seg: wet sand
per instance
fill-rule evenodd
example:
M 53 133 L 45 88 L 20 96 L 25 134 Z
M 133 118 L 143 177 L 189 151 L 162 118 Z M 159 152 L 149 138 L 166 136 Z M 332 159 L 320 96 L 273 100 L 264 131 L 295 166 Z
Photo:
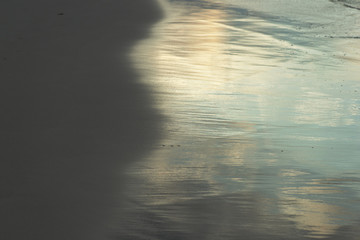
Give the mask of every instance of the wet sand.
M 139 76 L 131 65 L 129 53 L 138 40 L 146 38 L 152 25 L 161 18 L 162 12 L 156 1 L 143 0 L 99 1 L 5 1 L 0 2 L 1 34 L 0 46 L 1 100 L 0 205 L 0 238 L 9 240 L 28 239 L 67 239 L 71 240 L 86 239 L 108 239 L 112 234 L 112 223 L 117 216 L 123 198 L 122 187 L 124 183 L 123 172 L 128 164 L 140 158 L 158 138 L 160 114 L 154 107 L 149 89 L 139 82 Z
M 123 222 L 122 239 L 354 239 L 359 239 L 359 174 L 360 170 L 359 157 L 360 134 L 359 129 L 360 50 L 358 44 L 360 11 L 329 1 L 256 1 L 189 1 L 173 0 L 168 3 L 166 19 L 156 26 L 151 37 L 136 48 L 133 57 L 140 56 L 136 66 L 148 77 L 142 81 L 153 87 L 156 105 L 166 116 L 163 137 L 152 153 L 132 166 L 127 173 L 129 177 L 127 192 L 129 197 L 127 214 Z
M 2 2 L 0 17 L 10 24 L 3 27 L 7 37 L 1 39 L 1 70 L 3 85 L 0 96 L 3 103 L 1 167 L 1 239 L 117 239 L 122 240 L 217 239 L 338 239 L 359 240 L 359 146 L 360 49 L 358 45 L 360 14 L 356 8 L 344 7 L 342 1 L 277 0 L 275 5 L 272 1 L 205 0 L 201 1 L 178 0 L 162 1 L 165 17 L 160 21 L 162 14 L 158 5 L 148 0 L 92 1 L 83 4 L 66 1 L 47 2 L 38 0 L 32 3 Z

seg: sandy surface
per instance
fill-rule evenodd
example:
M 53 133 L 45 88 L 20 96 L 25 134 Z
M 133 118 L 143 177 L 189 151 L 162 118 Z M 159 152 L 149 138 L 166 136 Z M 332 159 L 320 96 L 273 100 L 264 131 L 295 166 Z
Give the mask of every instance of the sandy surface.
M 1 239 L 90 239 L 148 240 L 189 239 L 209 240 L 268 239 L 359 239 L 359 184 L 360 64 L 359 33 L 360 13 L 355 7 L 358 1 L 262 0 L 177 0 L 161 1 L 164 12 L 150 0 L 59 1 L 4 1 L 0 2 L 1 32 L 1 94 L 2 113 L 1 124 L 0 201 Z
M 1 114 L 0 211 L 1 227 L 0 238 L 9 240 L 28 239 L 75 239 L 103 239 L 110 234 L 108 230 L 110 219 L 121 200 L 122 171 L 127 164 L 134 161 L 145 152 L 149 143 L 156 141 L 159 114 L 152 106 L 152 100 L 148 89 L 138 82 L 138 76 L 131 66 L 127 55 L 138 39 L 147 38 L 149 27 L 161 18 L 162 13 L 156 2 L 147 0 L 95 1 L 69 1 L 65 0 L 47 1 L 11 1 L 5 0 L 0 3 L 1 36 L 0 40 L 1 74 Z

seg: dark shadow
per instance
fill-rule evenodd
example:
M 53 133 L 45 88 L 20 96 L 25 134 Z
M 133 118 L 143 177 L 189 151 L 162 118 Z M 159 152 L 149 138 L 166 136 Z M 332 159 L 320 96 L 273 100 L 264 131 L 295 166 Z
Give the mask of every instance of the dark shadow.
M 138 76 L 130 64 L 128 56 L 130 50 L 137 40 L 147 37 L 149 29 L 163 15 L 155 0 L 111 0 L 97 1 L 93 0 L 81 1 L 60 0 L 50 1 L 39 0 L 31 1 L 15 1 L 5 0 L 0 3 L 1 22 L 6 24 L 1 27 L 2 37 L 0 41 L 1 107 L 2 114 L 1 121 L 0 206 L 1 226 L 0 239 L 74 240 L 83 239 L 106 239 L 107 223 L 114 209 L 120 207 L 121 173 L 128 164 L 138 159 L 149 150 L 149 145 L 159 137 L 159 128 L 160 114 L 154 109 L 149 90 L 138 82 Z

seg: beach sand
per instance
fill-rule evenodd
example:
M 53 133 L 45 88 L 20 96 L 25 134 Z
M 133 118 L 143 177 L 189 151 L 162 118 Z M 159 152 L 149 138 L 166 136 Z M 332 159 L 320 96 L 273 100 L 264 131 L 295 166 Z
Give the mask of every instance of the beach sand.
M 162 11 L 156 1 L 143 0 L 99 1 L 69 1 L 65 0 L 47 1 L 5 1 L 0 2 L 1 34 L 0 46 L 1 101 L 0 204 L 1 227 L 0 238 L 9 240 L 26 239 L 70 239 L 106 239 L 109 235 L 110 218 L 121 205 L 122 172 L 127 164 L 136 160 L 148 150 L 148 145 L 156 142 L 161 115 L 153 107 L 149 89 L 138 81 L 139 77 L 130 62 L 129 53 L 138 40 L 146 38 L 152 25 L 162 17 Z
M 357 9 L 344 6 L 344 1 L 310 0 L 240 0 L 179 0 L 159 1 L 163 5 L 147 0 L 96 1 L 10 2 L 0 2 L 2 29 L 7 37 L 1 39 L 1 102 L 3 111 L 1 137 L 2 148 L 1 157 L 1 239 L 71 239 L 165 240 L 312 239 L 359 239 L 359 190 L 360 100 L 360 50 L 358 46 L 360 13 Z

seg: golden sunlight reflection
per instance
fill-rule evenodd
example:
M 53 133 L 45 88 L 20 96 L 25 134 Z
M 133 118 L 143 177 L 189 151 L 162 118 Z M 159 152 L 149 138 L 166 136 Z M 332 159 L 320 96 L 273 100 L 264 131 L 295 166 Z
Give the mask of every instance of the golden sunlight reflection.
M 335 234 L 339 226 L 340 219 L 346 219 L 349 214 L 344 207 L 336 205 L 327 201 L 330 196 L 340 196 L 345 193 L 345 190 L 340 188 L 338 185 L 322 184 L 323 180 L 311 179 L 305 181 L 305 185 L 299 185 L 298 182 L 303 175 L 310 174 L 302 171 L 287 169 L 283 169 L 282 175 L 287 183 L 287 187 L 282 187 L 280 193 L 279 192 L 280 199 L 286 203 L 281 205 L 281 211 L 285 214 L 289 216 L 289 220 L 294 221 L 298 228 L 308 232 L 308 237 L 315 238 L 327 238 L 333 234 Z
M 291 220 L 295 221 L 298 228 L 309 232 L 308 237 L 315 238 L 326 238 L 331 235 L 335 233 L 338 226 L 334 221 L 337 215 L 341 213 L 341 209 L 333 205 L 328 204 L 320 202 L 315 200 L 305 199 L 293 197 L 287 197 L 282 200 L 292 203 L 290 204 L 283 205 L 283 212 L 291 216 Z
M 160 147 L 144 162 L 134 166 L 134 170 L 130 174 L 143 177 L 152 188 L 145 191 L 146 200 L 148 205 L 169 204 L 194 199 L 201 198 L 205 196 L 217 196 L 223 194 L 229 193 L 224 191 L 223 186 L 216 179 L 220 176 L 228 181 L 241 182 L 242 177 L 248 178 L 248 176 L 243 176 L 238 169 L 244 166 L 251 167 L 252 162 L 245 162 L 247 153 L 254 151 L 254 145 L 245 141 L 235 142 L 226 140 L 220 145 L 218 141 L 210 140 L 195 144 L 175 145 L 165 145 Z M 250 184 L 247 189 L 252 189 Z M 226 143 L 227 147 L 221 146 Z M 198 151 L 193 151 L 195 147 Z M 234 168 L 230 171 L 229 172 L 229 168 Z M 150 199 L 149 195 L 153 196 Z
M 185 2 L 194 5 L 187 11 L 178 0 L 170 3 L 173 13 L 154 29 L 152 38 L 137 46 L 134 52 L 136 68 L 142 73 L 142 81 L 152 88 L 156 106 L 165 117 L 161 141 L 144 160 L 133 165 L 128 174 L 137 179 L 133 193 L 144 206 L 183 208 L 188 204 L 199 201 L 205 204 L 207 200 L 224 199 L 236 210 L 227 212 L 228 218 L 243 222 L 248 210 L 244 206 L 254 207 L 256 202 L 256 214 L 251 215 L 254 229 L 275 229 L 280 234 L 278 239 L 289 233 L 281 227 L 285 226 L 291 232 L 306 232 L 310 238 L 324 238 L 336 234 L 342 226 L 352 224 L 358 216 L 353 214 L 345 215 L 358 207 L 345 201 L 347 195 L 359 200 L 359 193 L 353 182 L 344 180 L 343 175 L 353 173 L 358 168 L 360 108 L 359 102 L 360 86 L 360 70 L 353 66 L 358 62 L 332 56 L 334 51 L 342 53 L 350 50 L 339 46 L 342 39 L 326 39 L 310 38 L 293 25 L 270 20 L 252 13 L 234 9 L 228 10 L 221 7 L 197 7 L 195 2 Z M 232 194 L 239 194 L 243 202 L 234 204 L 226 198 Z M 328 179 L 343 179 L 342 185 L 329 180 L 327 185 L 322 183 Z M 188 216 L 193 221 L 201 222 L 200 216 Z M 208 216 L 215 211 L 210 208 Z
M 281 38 L 266 31 L 295 31 L 292 27 L 269 22 L 255 16 L 249 16 L 243 19 L 232 19 L 231 13 L 218 8 L 206 8 L 198 11 L 194 10 L 188 14 L 175 16 L 158 25 L 154 39 L 138 47 L 134 53 L 144 56 L 136 62 L 137 66 L 144 74 L 143 80 L 153 88 L 158 106 L 170 120 L 168 127 L 170 132 L 176 129 L 184 134 L 190 131 L 201 136 L 225 136 L 242 134 L 250 129 L 240 127 L 241 123 L 246 122 L 257 128 L 259 123 L 267 122 L 269 124 L 314 124 L 332 127 L 343 125 L 354 125 L 360 113 L 355 107 L 347 107 L 348 103 L 357 104 L 347 97 L 352 88 L 356 88 L 352 82 L 343 83 L 337 74 L 343 70 L 336 68 L 340 62 L 327 56 L 328 49 L 313 49 Z M 209 125 L 218 127 L 209 129 Z M 239 129 L 233 128 L 238 124 Z M 326 53 L 324 57 L 321 50 Z

